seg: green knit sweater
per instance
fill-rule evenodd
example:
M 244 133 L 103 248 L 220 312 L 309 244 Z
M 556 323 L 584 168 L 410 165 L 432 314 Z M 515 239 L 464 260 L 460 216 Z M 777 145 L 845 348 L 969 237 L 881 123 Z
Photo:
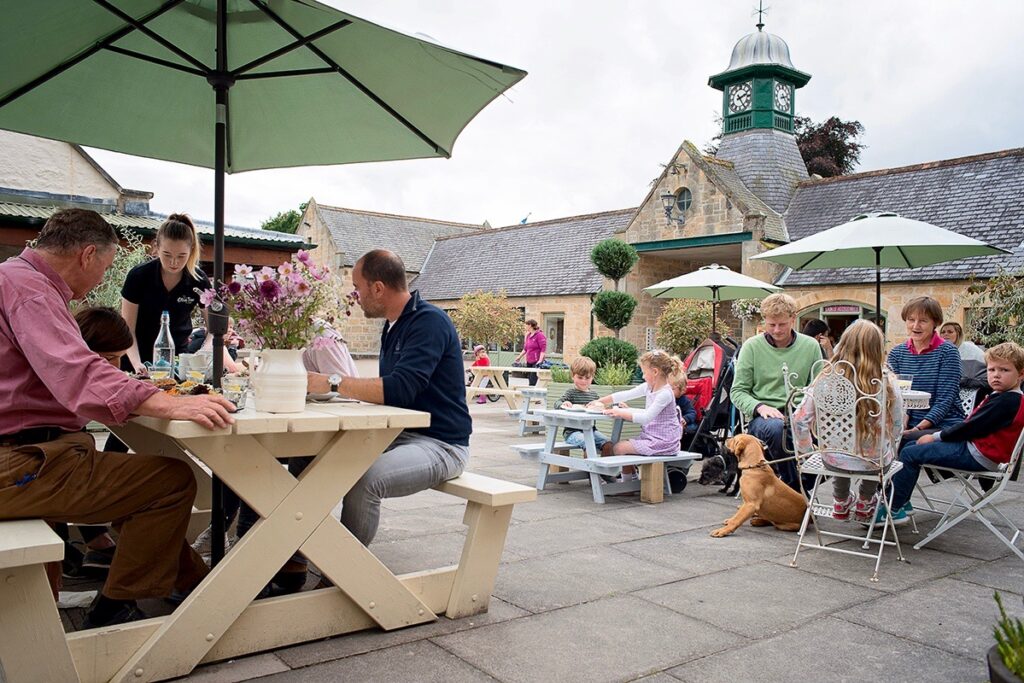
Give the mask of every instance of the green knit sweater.
M 822 358 L 821 348 L 814 338 L 798 333 L 795 341 L 791 346 L 780 348 L 770 345 L 763 334 L 753 337 L 742 345 L 735 368 L 735 376 L 731 393 L 732 401 L 749 420 L 757 405 L 762 403 L 783 411 L 787 397 L 782 371 L 783 364 L 787 365 L 790 373 L 796 373 L 796 377 L 792 380 L 795 387 L 805 387 L 810 381 L 813 364 Z

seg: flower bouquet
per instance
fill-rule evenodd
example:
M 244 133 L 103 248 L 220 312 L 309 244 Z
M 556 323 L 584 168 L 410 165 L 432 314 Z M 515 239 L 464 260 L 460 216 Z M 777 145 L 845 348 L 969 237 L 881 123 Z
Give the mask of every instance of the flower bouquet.
M 260 362 L 252 380 L 255 409 L 268 412 L 300 412 L 304 409 L 307 381 L 301 350 L 312 344 L 321 330 L 316 322 L 331 310 L 347 313 L 352 300 L 343 297 L 339 300 L 328 269 L 313 263 L 308 252 L 301 250 L 290 259 L 276 268 L 264 267 L 258 270 L 243 264 L 235 266 L 233 280 L 201 293 L 201 304 L 208 306 L 218 298 L 225 304 L 228 315 L 235 319 L 239 335 L 259 351 Z

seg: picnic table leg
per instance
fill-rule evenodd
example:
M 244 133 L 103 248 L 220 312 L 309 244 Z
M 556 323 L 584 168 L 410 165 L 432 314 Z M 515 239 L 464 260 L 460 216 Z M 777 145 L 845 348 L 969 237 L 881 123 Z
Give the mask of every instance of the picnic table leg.
M 553 453 L 557 434 L 559 427 L 555 424 L 548 423 L 546 426 L 545 447 L 544 453 Z M 541 459 L 539 466 L 538 480 L 536 487 L 538 491 L 543 491 L 546 485 L 550 466 Z
M 480 387 L 484 375 L 485 374 L 471 371 L 473 378 L 467 388 L 467 392 L 466 399 L 468 404 L 471 400 L 471 399 L 478 395 L 473 390 Z
M 654 504 L 664 502 L 665 464 L 662 462 L 655 462 L 644 465 L 640 465 L 641 475 L 641 486 L 640 497 L 642 502 Z
M 590 459 L 596 459 L 601 456 L 597 451 L 596 444 L 593 433 L 593 429 L 586 429 L 583 431 L 584 437 L 584 445 L 585 453 L 584 457 Z M 594 501 L 599 504 L 605 504 L 605 499 L 602 486 L 602 481 L 599 474 L 591 471 L 590 478 Z
M 0 613 L 0 681 L 12 683 L 33 683 L 37 681 L 78 682 L 79 678 L 66 641 L 64 632 L 43 564 L 33 564 L 0 570 L 0 604 L 4 605 Z
M 455 619 L 486 612 L 492 595 L 508 528 L 511 520 L 512 505 L 493 507 L 468 501 L 463 521 L 468 527 L 466 539 L 445 613 L 448 618 Z
M 510 390 L 508 393 L 504 394 L 505 399 L 510 410 L 519 410 L 519 406 L 515 396 Z M 497 387 L 501 389 L 509 390 L 510 386 L 505 382 L 503 373 L 495 372 L 493 378 Z

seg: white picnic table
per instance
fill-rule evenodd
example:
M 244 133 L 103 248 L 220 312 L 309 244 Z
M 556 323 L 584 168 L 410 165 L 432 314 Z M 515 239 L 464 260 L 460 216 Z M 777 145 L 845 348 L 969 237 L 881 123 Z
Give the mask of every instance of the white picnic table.
M 535 489 L 467 473 L 436 488 L 466 499 L 467 536 L 459 564 L 396 576 L 330 514 L 333 508 L 404 428 L 427 427 L 430 415 L 422 412 L 360 403 L 308 404 L 304 413 L 271 415 L 248 408 L 237 413 L 233 426 L 209 431 L 190 422 L 138 417 L 111 429 L 137 452 L 177 457 L 192 462 L 202 485 L 210 476 L 195 461 L 201 461 L 262 517 L 171 615 L 67 634 L 67 651 L 40 655 L 75 664 L 61 676 L 61 681 L 153 681 L 188 675 L 196 665 L 377 626 L 389 630 L 434 621 L 439 613 L 454 618 L 486 612 L 514 503 L 535 499 Z M 299 549 L 336 586 L 255 601 L 256 596 L 293 553 Z M 292 476 L 277 459 L 300 456 L 316 456 L 299 480 Z M 42 608 L 40 619 L 52 617 Z
M 666 494 L 671 495 L 664 469 L 666 463 L 700 459 L 700 454 L 683 452 L 662 456 L 623 455 L 604 457 L 598 452 L 593 434 L 595 422 L 608 417 L 601 411 L 582 409 L 537 410 L 535 414 L 542 420 L 546 431 L 544 449 L 534 454 L 520 449 L 522 455 L 536 459 L 540 464 L 536 489 L 543 490 L 547 483 L 586 479 L 590 480 L 594 501 L 600 504 L 605 503 L 605 495 L 640 491 L 642 502 L 659 503 Z M 557 445 L 557 434 L 566 427 L 583 432 L 584 444 L 582 458 L 566 455 L 564 445 Z M 621 482 L 604 482 L 600 475 L 614 475 L 622 466 L 638 466 L 641 471 L 641 481 Z M 610 438 L 613 443 L 620 439 L 623 423 L 623 419 L 615 418 Z M 550 465 L 566 468 L 565 472 L 549 472 Z
M 487 394 L 499 394 L 505 399 L 510 410 L 519 410 L 517 398 L 523 395 L 521 391 L 534 387 L 520 387 L 512 388 L 505 382 L 504 374 L 514 372 L 537 375 L 538 381 L 535 387 L 540 388 L 546 387 L 551 380 L 551 371 L 547 369 L 533 368 L 514 366 L 472 366 L 468 369 L 473 373 L 473 379 L 467 389 L 467 401 L 477 396 Z M 490 386 L 482 387 L 481 383 L 485 378 L 489 379 Z

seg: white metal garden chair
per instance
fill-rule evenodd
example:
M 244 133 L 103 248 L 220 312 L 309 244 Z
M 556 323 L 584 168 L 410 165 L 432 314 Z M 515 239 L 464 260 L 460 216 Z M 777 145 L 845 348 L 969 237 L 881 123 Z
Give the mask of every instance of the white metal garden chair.
M 889 383 L 883 379 L 871 381 L 876 391 L 867 393 L 858 390 L 856 369 L 847 361 L 819 361 L 815 366 L 815 379 L 808 391 L 813 394 L 814 414 L 812 432 L 816 442 L 810 451 L 803 453 L 797 448 L 800 473 L 814 475 L 809 504 L 800 528 L 797 547 L 790 566 L 796 566 L 801 548 L 813 548 L 875 559 L 872 582 L 877 582 L 882 555 L 886 546 L 895 546 L 899 561 L 904 559 L 891 514 L 892 478 L 903 466 L 898 460 L 887 461 L 895 451 L 884 422 L 888 419 Z M 818 501 L 821 484 L 830 477 L 844 477 L 850 479 L 851 491 L 863 478 L 878 481 L 886 516 L 878 537 L 874 536 L 876 526 L 873 518 L 864 535 L 823 530 L 817 521 L 822 518 L 833 519 L 831 489 L 825 495 L 826 501 Z M 871 417 L 878 420 L 879 428 L 873 438 L 861 433 L 856 417 L 858 405 L 867 405 Z M 826 466 L 824 457 L 827 453 L 830 460 L 836 455 L 845 456 L 860 469 L 840 470 Z M 825 536 L 862 542 L 861 550 L 824 544 Z M 807 538 L 809 527 L 814 529 L 814 541 Z M 864 552 L 876 544 L 877 552 Z
M 935 466 L 923 467 L 947 478 L 947 482 L 957 488 L 952 500 L 941 500 L 928 496 L 928 491 L 943 484 L 918 488 L 924 503 L 914 502 L 915 507 L 941 514 L 936 527 L 923 539 L 915 545 L 915 549 L 921 548 L 966 519 L 973 518 L 980 522 L 1023 561 L 1024 553 L 1018 543 L 1022 538 L 1022 531 L 994 505 L 1018 470 L 1024 448 L 1024 431 L 1016 442 L 1008 462 L 997 471 L 971 471 Z M 993 520 L 1001 521 L 1010 535 L 1004 534 Z

